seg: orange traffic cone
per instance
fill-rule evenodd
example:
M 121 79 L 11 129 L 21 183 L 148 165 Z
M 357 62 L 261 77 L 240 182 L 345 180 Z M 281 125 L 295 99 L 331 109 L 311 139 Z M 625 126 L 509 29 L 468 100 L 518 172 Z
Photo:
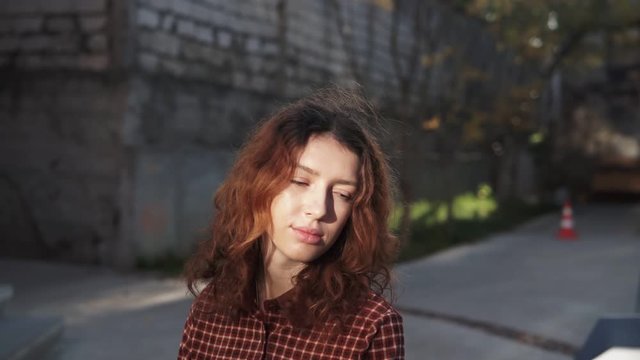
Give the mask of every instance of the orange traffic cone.
M 573 214 L 571 203 L 567 199 L 563 206 L 560 228 L 557 234 L 557 238 L 560 240 L 577 240 L 578 236 L 574 229 Z

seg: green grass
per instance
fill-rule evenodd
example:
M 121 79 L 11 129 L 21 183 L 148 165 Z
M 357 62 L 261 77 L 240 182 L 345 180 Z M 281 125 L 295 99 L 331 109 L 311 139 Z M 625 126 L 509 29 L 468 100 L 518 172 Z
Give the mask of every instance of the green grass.
M 497 210 L 498 205 L 492 194 L 491 188 L 487 185 L 480 185 L 476 193 L 469 192 L 461 194 L 455 197 L 453 203 L 453 215 L 454 219 L 464 220 L 485 219 Z M 412 224 L 417 224 L 434 225 L 446 222 L 447 216 L 447 205 L 442 202 L 436 202 L 423 199 L 411 204 L 410 211 L 410 216 Z M 390 227 L 393 229 L 398 229 L 402 214 L 401 209 L 398 205 L 392 214 L 390 221 Z
M 465 193 L 454 198 L 452 222 L 447 229 L 447 209 L 446 204 L 439 202 L 430 202 L 426 200 L 417 201 L 411 205 L 411 237 L 402 247 L 397 261 L 401 262 L 429 255 L 455 245 L 477 241 L 492 234 L 510 229 L 530 219 L 555 209 L 552 205 L 530 205 L 520 201 L 511 201 L 503 203 L 499 203 L 494 199 L 488 186 L 482 185 L 476 193 Z M 391 220 L 391 228 L 398 234 L 401 212 L 399 206 L 394 213 Z

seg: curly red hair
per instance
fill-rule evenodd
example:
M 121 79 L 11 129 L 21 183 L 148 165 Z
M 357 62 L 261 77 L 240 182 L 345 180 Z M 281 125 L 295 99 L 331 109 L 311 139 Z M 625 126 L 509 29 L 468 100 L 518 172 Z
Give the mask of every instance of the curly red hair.
M 310 324 L 327 323 L 334 320 L 342 323 L 371 289 L 380 294 L 390 288 L 390 265 L 396 254 L 397 240 L 389 231 L 387 224 L 392 202 L 390 169 L 372 130 L 378 128 L 379 119 L 371 105 L 357 93 L 335 87 L 325 89 L 285 107 L 263 121 L 239 152 L 237 160 L 215 196 L 215 213 L 209 238 L 201 243 L 197 251 L 187 264 L 184 272 L 189 290 L 196 296 L 199 291 L 196 284 L 202 280 L 209 284 L 211 300 L 219 308 L 236 313 L 256 310 L 256 275 L 262 263 L 260 244 L 271 226 L 270 208 L 273 198 L 291 182 L 299 156 L 312 135 L 329 134 L 359 157 L 360 166 L 357 192 L 354 197 L 351 215 L 336 242 L 327 252 L 307 265 L 294 279 L 293 300 L 286 310 L 294 322 Z

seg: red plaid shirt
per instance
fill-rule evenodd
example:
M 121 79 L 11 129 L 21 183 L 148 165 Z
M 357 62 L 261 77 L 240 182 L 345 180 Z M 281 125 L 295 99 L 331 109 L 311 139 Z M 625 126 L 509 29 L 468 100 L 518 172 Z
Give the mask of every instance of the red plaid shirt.
M 178 359 L 267 359 L 271 360 L 290 359 L 318 360 L 327 359 L 404 359 L 404 344 L 402 318 L 383 297 L 371 292 L 366 303 L 348 324 L 346 331 L 334 336 L 328 336 L 320 331 L 293 327 L 281 312 L 278 299 L 268 300 L 264 303 L 265 310 L 235 320 L 222 314 L 202 311 L 208 300 L 206 288 L 193 303 L 186 322 L 179 350 Z

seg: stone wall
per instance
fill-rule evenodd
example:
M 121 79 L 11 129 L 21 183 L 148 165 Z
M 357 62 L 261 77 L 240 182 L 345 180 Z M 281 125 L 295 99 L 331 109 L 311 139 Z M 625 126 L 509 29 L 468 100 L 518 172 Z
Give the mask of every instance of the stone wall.
M 3 200 L 0 243 L 0 253 L 11 256 L 46 257 L 82 262 L 105 263 L 112 258 L 122 216 L 119 201 L 120 175 L 124 164 L 121 136 L 122 115 L 127 93 L 125 77 L 112 72 L 116 63 L 112 13 L 116 7 L 106 0 L 60 1 L 20 0 L 0 2 L 0 131 L 1 196 Z
M 140 74 L 132 77 L 130 88 L 129 109 L 125 120 L 127 124 L 124 138 L 128 148 L 132 149 L 131 191 L 127 218 L 130 222 L 123 236 L 129 239 L 121 254 L 132 254 L 136 257 L 158 258 L 170 255 L 185 255 L 191 251 L 196 238 L 202 237 L 211 217 L 213 194 L 231 165 L 235 151 L 245 139 L 246 134 L 259 118 L 273 108 L 273 98 L 247 91 L 194 80 L 180 80 L 162 75 L 148 75 Z M 125 263 L 132 263 L 136 258 L 124 258 Z
M 106 70 L 110 64 L 109 48 L 111 40 L 109 34 L 109 12 L 107 0 L 48 1 L 44 0 L 22 0 L 18 1 L 3 1 L 0 5 L 0 66 L 11 66 L 23 69 L 80 69 L 94 71 Z
M 0 91 L 0 139 L 1 194 L 11 205 L 3 202 L 0 248 L 3 255 L 24 255 L 35 254 L 76 261 L 101 262 L 110 256 L 112 241 L 116 238 L 120 215 L 118 200 L 119 173 L 122 166 L 119 122 L 124 84 L 98 78 L 93 74 L 56 74 L 29 73 L 20 75 L 9 84 L 5 82 Z
M 182 256 L 190 251 L 194 241 L 205 230 L 211 214 L 211 199 L 233 159 L 234 153 L 254 124 L 277 105 L 302 95 L 330 81 L 345 83 L 352 81 L 346 55 L 335 28 L 336 23 L 330 1 L 284 1 L 276 0 L 231 2 L 210 0 L 160 1 L 140 0 L 132 17 L 135 23 L 134 66 L 137 70 L 131 89 L 134 99 L 126 118 L 125 142 L 135 149 L 136 156 L 133 185 L 130 233 L 132 247 L 123 253 L 140 254 L 153 258 L 177 253 Z M 360 2 L 356 8 L 363 12 L 371 6 Z
M 9 200 L 3 205 L 0 250 L 24 256 L 49 256 L 60 259 L 130 266 L 141 258 L 153 259 L 173 254 L 186 255 L 205 230 L 211 214 L 211 200 L 247 133 L 258 120 L 278 106 L 330 82 L 349 85 L 358 80 L 377 105 L 398 101 L 399 95 L 390 42 L 391 12 L 384 1 L 278 0 L 21 0 L 0 3 L 0 123 L 2 127 L 0 196 Z M 507 55 L 497 53 L 491 38 L 476 25 L 435 4 L 428 30 L 437 42 L 432 51 L 444 51 L 449 44 L 464 44 L 456 55 L 472 58 L 480 69 L 499 81 L 476 85 L 474 92 L 492 94 L 500 91 L 499 87 L 513 82 L 515 68 Z M 402 155 L 413 158 L 414 184 L 419 194 L 438 193 L 434 166 L 422 166 L 429 144 L 421 144 L 419 134 L 412 134 L 416 152 Z M 452 61 L 441 61 L 417 75 L 432 100 L 450 89 L 451 78 L 458 69 Z M 475 176 L 454 176 L 460 191 L 488 178 L 483 160 L 459 166 L 461 172 L 476 167 Z M 400 21 L 398 55 L 407 62 L 415 36 L 409 21 Z M 473 42 L 466 42 L 472 32 Z
M 230 2 L 221 0 L 201 0 L 163 1 L 141 0 L 136 10 L 137 38 L 136 64 L 148 73 L 167 74 L 184 79 L 204 80 L 231 87 L 286 98 L 292 98 L 310 90 L 314 84 L 323 84 L 329 79 L 342 81 L 351 79 L 346 64 L 346 57 L 336 31 L 336 24 L 329 1 L 294 1 L 272 0 Z M 366 8 L 363 3 L 358 9 Z

